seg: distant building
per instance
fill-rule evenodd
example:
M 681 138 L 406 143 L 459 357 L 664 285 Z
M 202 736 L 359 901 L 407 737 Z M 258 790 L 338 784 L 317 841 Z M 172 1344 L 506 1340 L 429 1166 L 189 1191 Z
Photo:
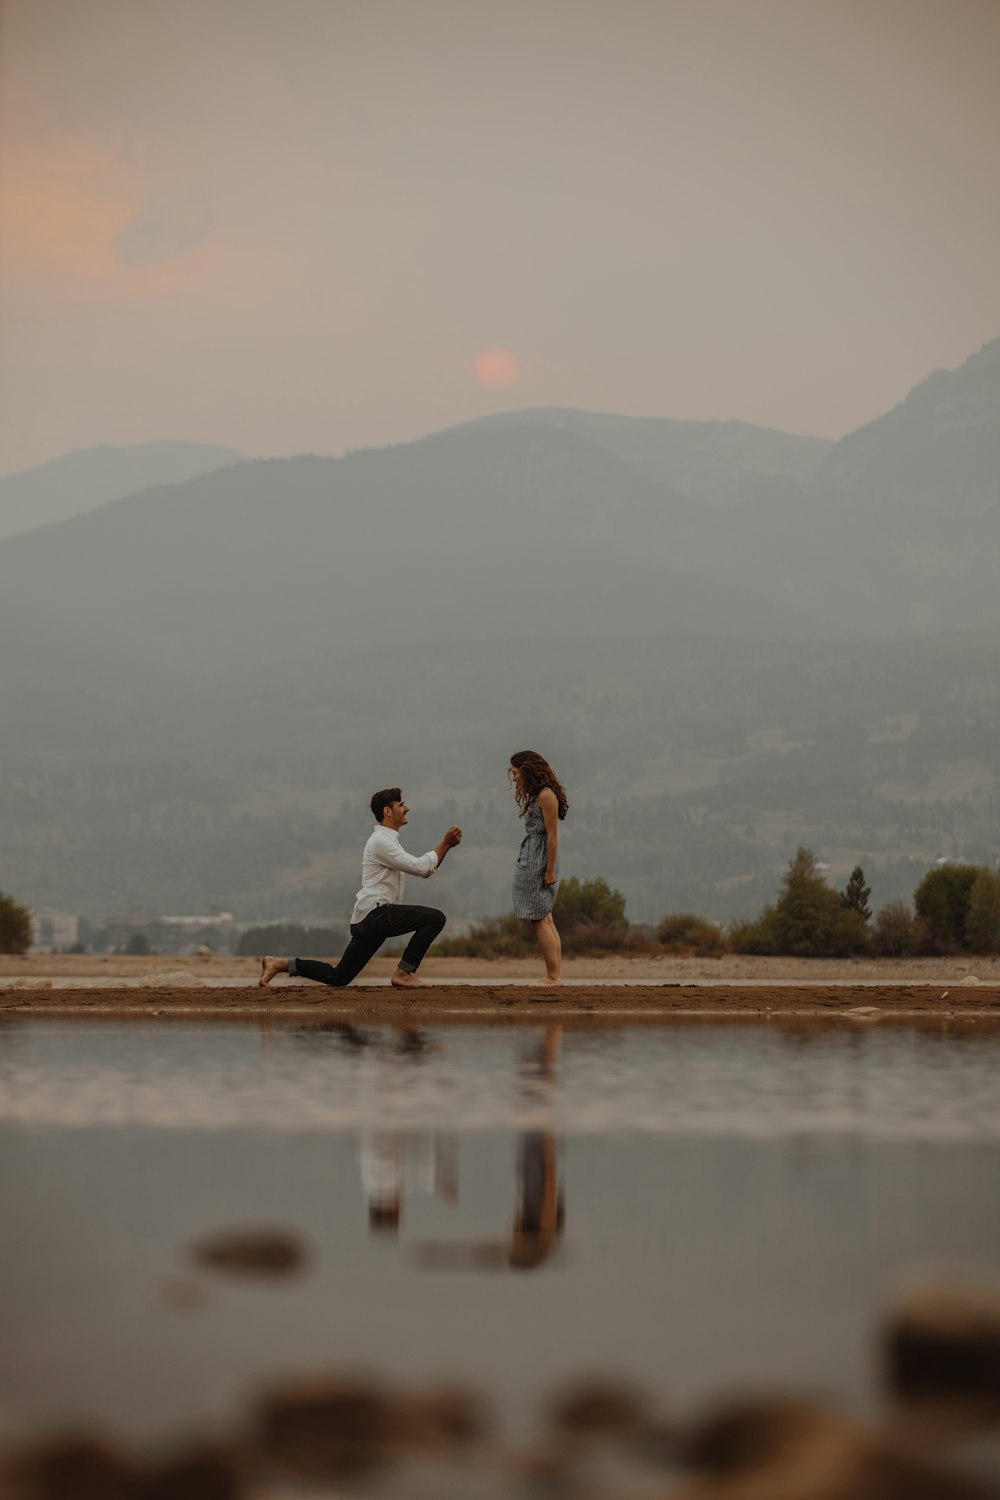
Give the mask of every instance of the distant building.
M 47 908 L 41 908 L 31 912 L 31 927 L 32 939 L 30 952 L 38 953 L 52 953 L 72 947 L 79 940 L 79 918 Z
M 126 951 L 132 939 L 141 933 L 148 945 L 148 951 L 156 954 L 179 955 L 194 953 L 199 946 L 208 946 L 219 952 L 228 948 L 235 930 L 235 921 L 232 912 L 223 911 L 205 915 L 187 915 L 153 916 L 145 912 L 135 911 L 127 915 L 109 918 L 104 928 L 103 943 L 106 950 Z

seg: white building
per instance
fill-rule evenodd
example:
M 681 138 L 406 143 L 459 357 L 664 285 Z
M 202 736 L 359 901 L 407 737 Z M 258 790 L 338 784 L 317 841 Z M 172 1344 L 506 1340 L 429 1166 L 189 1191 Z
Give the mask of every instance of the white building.
M 52 953 L 72 947 L 78 940 L 79 934 L 79 918 L 47 908 L 41 908 L 31 912 L 31 927 L 32 939 L 30 951 L 38 953 Z

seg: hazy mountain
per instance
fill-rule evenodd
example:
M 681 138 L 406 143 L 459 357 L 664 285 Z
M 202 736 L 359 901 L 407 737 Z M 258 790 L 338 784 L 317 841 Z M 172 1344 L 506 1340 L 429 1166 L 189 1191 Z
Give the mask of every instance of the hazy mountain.
M 0 539 L 63 520 L 156 485 L 181 482 L 244 459 L 244 454 L 221 446 L 179 442 L 154 442 L 125 447 L 102 446 L 77 450 L 35 468 L 0 478 Z
M 826 439 L 788 434 L 735 421 L 687 422 L 656 418 L 634 418 L 562 408 L 537 408 L 492 415 L 464 425 L 466 429 L 543 425 L 577 433 L 602 445 L 646 478 L 680 496 L 722 501 L 739 496 L 751 478 L 806 479 L 816 475 L 833 444 Z
M 1000 343 L 997 339 L 953 372 L 940 371 L 914 389 L 900 407 L 835 444 L 811 479 L 749 476 L 716 515 L 690 509 L 680 516 L 672 553 L 675 563 L 723 581 L 740 580 L 762 592 L 824 615 L 836 632 L 897 637 L 1000 624 L 1000 367 Z
M 522 414 L 347 458 L 249 462 L 136 495 L 0 544 L 0 889 L 96 915 L 127 906 L 191 911 L 217 902 L 244 915 L 343 915 L 367 825 L 365 790 L 401 779 L 415 804 L 413 845 L 432 840 L 459 812 L 468 834 L 437 895 L 457 915 L 504 909 L 517 830 L 503 781 L 507 755 L 527 745 L 547 750 L 572 787 L 565 846 L 569 870 L 615 881 L 639 918 L 689 906 L 721 917 L 757 908 L 799 842 L 810 844 L 844 876 L 861 859 L 880 902 L 910 893 L 925 866 L 942 853 L 993 860 L 1000 848 L 1000 683 L 997 648 L 997 344 L 956 371 L 931 377 L 895 411 L 829 450 L 813 477 L 753 471 L 725 497 L 652 479 L 589 432 Z M 930 635 L 931 629 L 972 623 L 972 632 Z
M 596 444 L 568 431 L 533 427 L 458 432 L 408 446 L 332 457 L 243 463 L 168 489 L 156 488 L 54 527 L 9 539 L 0 548 L 0 596 L 25 640 L 64 639 L 82 647 L 127 654 L 146 666 L 173 661 L 191 672 L 238 669 L 259 661 L 297 662 L 314 653 L 346 654 L 357 646 L 391 641 L 566 637 L 598 629 L 615 636 L 678 629 L 757 636 L 809 632 L 810 616 L 757 594 L 740 581 L 709 584 L 675 566 L 670 539 L 689 501 L 663 508 L 661 491 Z
M 519 828 L 504 776 L 511 751 L 533 746 L 550 755 L 570 789 L 571 813 L 563 832 L 565 870 L 586 878 L 603 875 L 626 893 L 633 918 L 654 919 L 667 910 L 695 909 L 721 917 L 751 912 L 774 895 L 780 871 L 801 843 L 830 861 L 839 884 L 859 860 L 870 877 L 877 903 L 910 895 L 922 872 L 942 853 L 993 861 L 1000 849 L 1000 691 L 994 638 L 987 634 L 912 643 L 769 643 L 671 634 L 667 636 L 550 638 L 530 642 L 354 644 L 346 656 L 318 650 L 282 667 L 273 663 L 191 680 L 177 671 L 137 672 L 128 661 L 78 662 L 79 671 L 54 682 L 40 657 L 37 681 L 6 675 L 0 783 L 0 889 L 94 916 L 139 907 L 156 912 L 229 908 L 246 917 L 305 915 L 343 921 L 356 885 L 358 852 L 368 832 L 367 798 L 374 786 L 401 781 L 414 808 L 408 842 L 425 849 L 456 819 L 466 828 L 461 854 L 435 883 L 433 899 L 458 917 L 505 909 Z

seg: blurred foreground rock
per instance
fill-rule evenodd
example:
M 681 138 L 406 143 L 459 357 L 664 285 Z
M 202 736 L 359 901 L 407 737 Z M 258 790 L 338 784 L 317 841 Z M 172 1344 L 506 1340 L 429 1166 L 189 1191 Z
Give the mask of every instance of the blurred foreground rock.
M 278 1229 L 224 1231 L 195 1243 L 191 1250 L 192 1257 L 199 1265 L 240 1274 L 258 1275 L 270 1277 L 298 1273 L 306 1263 L 307 1253 L 303 1242 L 291 1232 Z
M 912 1453 L 840 1414 L 806 1402 L 777 1399 L 750 1399 L 725 1406 L 690 1430 L 678 1453 L 682 1462 L 701 1476 L 671 1491 L 669 1500 L 987 1500 L 995 1492 L 974 1480 Z
M 0 1495 L 5 1500 L 132 1500 L 138 1476 L 136 1465 L 102 1436 L 80 1432 L 69 1432 L 26 1445 L 7 1457 L 0 1473 Z
M 898 1296 L 888 1318 L 883 1335 L 887 1377 L 892 1391 L 904 1400 L 972 1400 L 994 1405 L 1000 1414 L 1000 1290 L 995 1285 L 940 1278 L 913 1280 Z
M 66 1433 L 18 1449 L 0 1472 L 0 1495 L 3 1500 L 240 1500 L 247 1492 L 243 1461 L 235 1451 L 214 1443 L 197 1443 L 161 1459 L 141 1460 L 117 1448 L 101 1436 L 83 1433 Z

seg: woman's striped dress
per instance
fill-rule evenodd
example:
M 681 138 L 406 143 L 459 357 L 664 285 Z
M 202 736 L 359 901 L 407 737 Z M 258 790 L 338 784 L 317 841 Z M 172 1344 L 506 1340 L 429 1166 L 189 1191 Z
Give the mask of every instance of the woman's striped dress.
M 556 883 L 546 887 L 543 882 L 547 859 L 547 838 L 542 812 L 536 800 L 530 803 L 524 818 L 524 834 L 516 864 L 512 890 L 514 914 L 518 917 L 537 921 L 552 912 L 558 887 L 558 856 L 556 866 Z

